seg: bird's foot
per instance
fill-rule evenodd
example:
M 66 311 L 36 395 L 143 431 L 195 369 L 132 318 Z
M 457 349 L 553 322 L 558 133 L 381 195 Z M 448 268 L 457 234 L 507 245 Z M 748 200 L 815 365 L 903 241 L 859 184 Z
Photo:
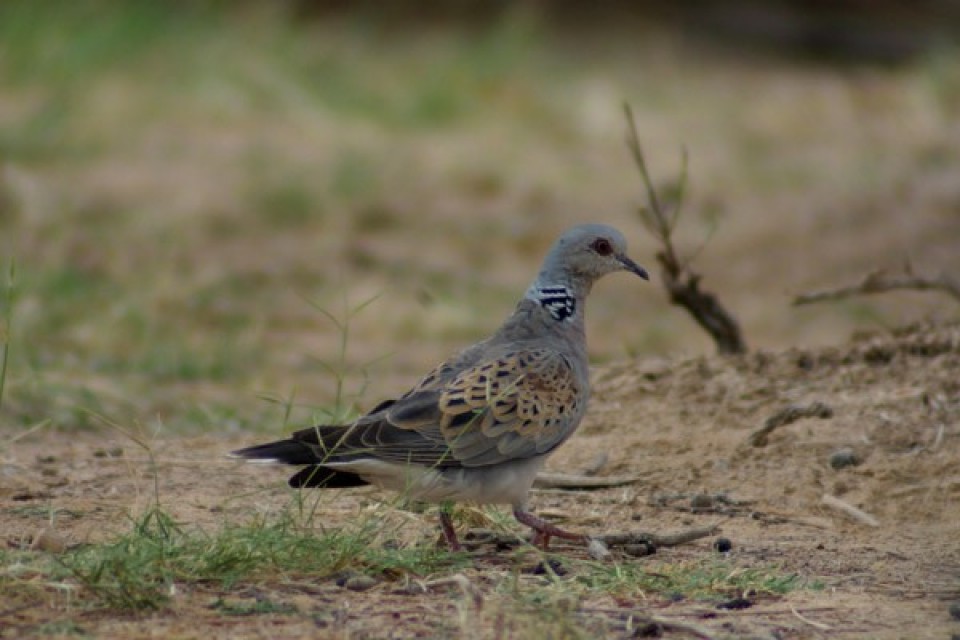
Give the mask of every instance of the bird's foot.
M 534 530 L 533 544 L 545 550 L 547 549 L 551 538 L 555 537 L 583 543 L 587 543 L 587 536 L 567 531 L 548 522 L 527 511 L 518 508 L 514 508 L 514 516 L 517 521 L 530 527 Z

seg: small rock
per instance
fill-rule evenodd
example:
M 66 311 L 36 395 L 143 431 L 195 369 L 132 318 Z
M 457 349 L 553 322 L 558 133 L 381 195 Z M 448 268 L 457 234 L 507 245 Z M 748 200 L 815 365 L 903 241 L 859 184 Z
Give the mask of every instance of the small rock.
M 397 595 L 412 596 L 422 595 L 427 592 L 426 588 L 421 583 L 410 581 L 405 585 L 391 592 Z
M 705 494 L 696 494 L 691 499 L 691 508 L 694 510 L 703 510 L 712 508 L 714 505 L 714 500 L 712 496 Z
M 636 638 L 658 638 L 663 637 L 663 626 L 654 622 L 650 622 L 637 627 L 634 631 L 631 637 Z
M 359 592 L 368 590 L 377 585 L 378 581 L 374 578 L 366 575 L 356 575 L 349 578 L 344 582 L 343 587 L 349 590 Z
M 738 597 L 725 602 L 723 602 L 717 605 L 717 609 L 736 610 L 740 610 L 752 607 L 754 603 L 746 598 Z
M 60 554 L 66 551 L 68 545 L 66 539 L 54 530 L 49 528 L 42 530 L 35 534 L 29 548 L 35 551 L 42 551 L 55 554 Z
M 567 574 L 567 570 L 557 558 L 550 558 L 539 563 L 533 567 L 528 569 L 524 569 L 523 572 L 534 575 L 544 575 L 550 572 L 559 576 L 563 576 Z
M 832 468 L 836 470 L 859 465 L 861 461 L 859 457 L 852 449 L 844 448 L 836 451 L 831 454 L 829 459 L 829 463 Z
M 588 553 L 594 560 L 601 561 L 605 560 L 611 557 L 612 554 L 606 544 L 597 539 L 590 539 L 587 548 Z
M 957 601 L 950 604 L 949 608 L 949 612 L 952 618 L 956 620 L 960 621 L 960 601 Z
M 732 550 L 732 541 L 725 537 L 719 537 L 714 541 L 713 546 L 714 550 L 720 553 L 726 553 Z
M 634 544 L 628 544 L 624 546 L 624 552 L 631 556 L 642 557 L 652 555 L 656 553 L 656 547 L 651 541 L 646 541 Z
M 350 579 L 360 574 L 350 570 L 345 570 L 332 575 L 331 578 L 337 586 L 341 587 L 345 587 L 346 582 Z
M 122 447 L 117 446 L 112 448 L 108 449 L 99 448 L 93 451 L 93 456 L 97 458 L 117 457 L 121 457 L 124 453 Z

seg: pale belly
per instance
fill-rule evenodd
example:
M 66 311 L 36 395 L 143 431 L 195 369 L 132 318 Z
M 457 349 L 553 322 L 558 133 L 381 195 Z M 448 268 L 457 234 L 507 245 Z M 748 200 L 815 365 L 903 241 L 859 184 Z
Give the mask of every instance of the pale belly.
M 545 455 L 486 467 L 464 468 L 444 470 L 372 460 L 326 464 L 331 468 L 349 470 L 374 485 L 393 490 L 410 499 L 431 502 L 457 501 L 484 504 L 508 504 L 514 506 L 523 506 L 536 475 L 545 462 Z

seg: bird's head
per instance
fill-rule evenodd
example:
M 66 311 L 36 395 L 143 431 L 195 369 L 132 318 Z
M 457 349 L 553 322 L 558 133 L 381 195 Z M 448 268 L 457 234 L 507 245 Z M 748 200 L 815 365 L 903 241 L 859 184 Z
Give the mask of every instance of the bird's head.
M 586 224 L 573 227 L 564 232 L 552 247 L 545 260 L 541 273 L 541 280 L 560 282 L 567 280 L 579 281 L 588 286 L 597 279 L 607 274 L 619 271 L 627 271 L 645 279 L 649 279 L 647 271 L 627 256 L 626 240 L 621 232 L 611 226 L 600 224 Z

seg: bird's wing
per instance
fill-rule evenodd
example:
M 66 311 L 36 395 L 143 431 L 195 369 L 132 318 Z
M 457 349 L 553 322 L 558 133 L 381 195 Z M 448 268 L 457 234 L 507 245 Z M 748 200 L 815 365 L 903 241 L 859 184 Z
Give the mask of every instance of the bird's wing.
M 509 351 L 461 372 L 444 388 L 439 399 L 440 431 L 455 457 L 465 466 L 481 466 L 545 453 L 563 441 L 577 425 L 583 413 L 582 403 L 586 400 L 586 381 L 578 381 L 576 373 L 568 358 L 553 349 L 540 348 Z
M 391 404 L 383 403 L 379 411 L 368 414 L 346 429 L 329 432 L 323 427 L 299 432 L 293 436 L 302 442 L 311 444 L 324 459 L 343 461 L 359 456 L 376 458 L 388 461 L 443 467 L 469 467 L 484 466 L 545 453 L 563 441 L 576 426 L 583 412 L 582 404 L 585 400 L 585 382 L 579 382 L 571 364 L 565 356 L 551 349 L 520 349 L 506 352 L 461 370 L 445 382 L 414 390 Z

